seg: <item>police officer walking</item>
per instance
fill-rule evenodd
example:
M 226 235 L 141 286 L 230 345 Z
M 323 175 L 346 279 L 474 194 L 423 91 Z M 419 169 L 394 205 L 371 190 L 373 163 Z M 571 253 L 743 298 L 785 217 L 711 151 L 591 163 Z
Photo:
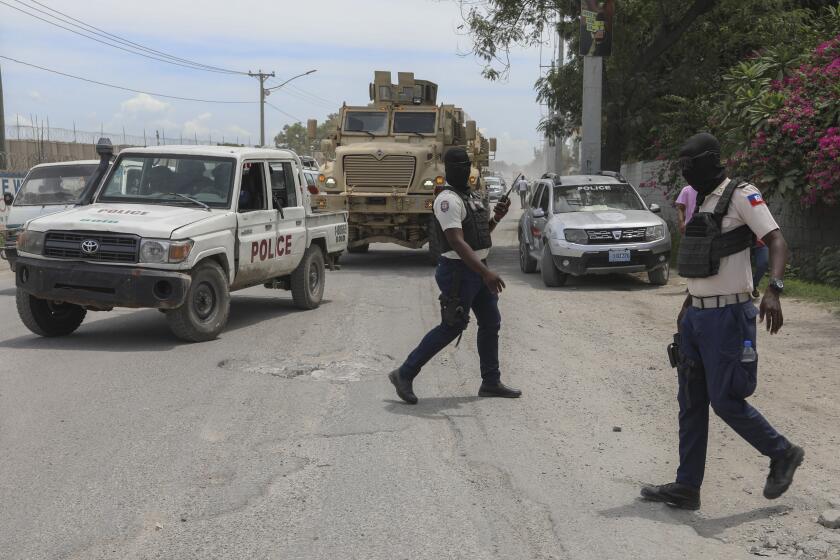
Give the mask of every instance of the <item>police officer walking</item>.
M 508 211 L 511 200 L 501 200 L 494 208 L 494 218 L 490 217 L 481 200 L 471 192 L 469 183 L 471 164 L 467 151 L 461 147 L 453 147 L 444 154 L 444 162 L 447 185 L 435 199 L 434 208 L 436 232 L 442 246 L 442 254 L 436 269 L 435 277 L 441 292 L 441 323 L 429 331 L 400 367 L 388 375 L 400 398 L 407 403 L 415 404 L 419 401 L 413 391 L 413 380 L 428 361 L 463 333 L 469 321 L 470 309 L 474 314 L 478 324 L 477 343 L 482 381 L 478 394 L 483 397 L 500 397 L 515 398 L 521 396 L 521 391 L 505 386 L 500 380 L 498 349 L 498 337 L 501 321 L 498 305 L 498 294 L 506 287 L 500 276 L 487 267 L 486 260 L 491 244 L 491 232 Z
M 705 467 L 708 433 L 709 407 L 734 430 L 760 453 L 770 458 L 770 467 L 763 493 L 768 500 L 778 498 L 790 487 L 796 470 L 804 459 L 804 451 L 777 432 L 763 416 L 745 400 L 755 391 L 757 381 L 756 316 L 766 323 L 767 332 L 774 335 L 782 327 L 783 318 L 779 297 L 784 289 L 783 278 L 787 256 L 787 245 L 759 190 L 749 183 L 728 178 L 720 160 L 720 145 L 714 136 L 703 132 L 689 138 L 679 152 L 683 177 L 698 191 L 697 212 L 687 224 L 678 255 L 679 275 L 686 277 L 689 294 L 678 317 L 680 363 L 678 367 L 679 391 L 679 465 L 674 483 L 643 487 L 642 498 L 686 509 L 698 509 Z M 756 237 L 769 246 L 771 266 L 771 281 L 758 310 L 752 302 L 752 281 L 750 251 Z

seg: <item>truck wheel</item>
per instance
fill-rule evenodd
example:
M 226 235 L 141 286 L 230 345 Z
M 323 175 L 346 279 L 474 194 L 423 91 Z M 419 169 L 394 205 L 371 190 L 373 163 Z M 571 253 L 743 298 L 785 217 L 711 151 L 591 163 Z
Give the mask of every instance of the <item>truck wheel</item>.
M 323 253 L 318 245 L 313 245 L 306 249 L 302 260 L 291 276 L 291 287 L 294 305 L 301 309 L 315 309 L 320 305 L 324 291 L 325 269 Z
M 170 329 L 178 338 L 190 342 L 201 342 L 215 339 L 225 326 L 228 320 L 230 308 L 230 296 L 227 276 L 217 262 L 205 261 L 197 266 L 191 273 L 192 279 L 184 304 L 180 307 L 167 312 L 166 316 Z
M 74 304 L 55 302 L 37 298 L 18 288 L 16 294 L 16 304 L 19 315 L 25 326 L 35 334 L 45 337 L 53 337 L 69 335 L 77 329 L 83 321 L 87 312 L 84 308 Z
M 519 244 L 519 259 L 522 272 L 527 273 L 532 273 L 536 271 L 538 263 L 537 259 L 534 259 L 530 254 L 530 249 L 523 235 Z
M 348 247 L 348 253 L 356 254 L 360 254 L 367 253 L 369 250 L 370 245 L 368 243 L 353 247 Z
M 669 279 L 669 272 L 670 268 L 669 264 L 665 264 L 665 265 L 659 268 L 652 270 L 648 271 L 648 279 L 651 284 L 661 286 L 667 284 Z
M 558 270 L 555 265 L 549 247 L 544 245 L 543 255 L 540 264 L 542 280 L 547 287 L 562 287 L 566 282 L 568 275 Z

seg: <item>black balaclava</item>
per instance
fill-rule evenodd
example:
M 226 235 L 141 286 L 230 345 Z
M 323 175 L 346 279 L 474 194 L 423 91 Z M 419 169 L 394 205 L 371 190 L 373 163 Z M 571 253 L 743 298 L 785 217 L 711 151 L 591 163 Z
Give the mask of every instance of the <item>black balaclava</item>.
M 465 191 L 469 190 L 469 179 L 471 168 L 471 163 L 467 151 L 462 147 L 453 147 L 446 151 L 444 158 L 445 174 L 447 183 L 456 189 Z
M 726 179 L 726 171 L 720 160 L 720 143 L 714 136 L 708 133 L 699 133 L 689 138 L 683 145 L 679 153 L 679 160 L 683 177 L 699 194 L 700 202 L 720 185 Z

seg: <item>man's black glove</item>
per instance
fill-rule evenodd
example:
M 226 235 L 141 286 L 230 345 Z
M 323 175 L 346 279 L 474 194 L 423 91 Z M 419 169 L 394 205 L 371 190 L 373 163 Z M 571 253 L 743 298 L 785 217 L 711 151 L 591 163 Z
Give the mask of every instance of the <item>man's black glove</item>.
M 503 197 L 494 207 L 494 215 L 496 222 L 501 221 L 508 212 L 510 207 L 511 201 L 508 197 Z

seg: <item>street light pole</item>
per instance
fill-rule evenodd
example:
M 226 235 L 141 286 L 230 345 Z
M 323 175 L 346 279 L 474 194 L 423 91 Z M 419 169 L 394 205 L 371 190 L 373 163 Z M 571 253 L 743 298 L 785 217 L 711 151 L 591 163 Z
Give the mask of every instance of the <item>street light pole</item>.
M 256 77 L 259 79 L 260 87 L 260 145 L 261 147 L 265 145 L 265 126 L 264 111 L 266 91 L 264 84 L 267 79 L 275 76 L 275 72 L 267 73 L 263 73 L 260 69 L 256 74 L 249 71 L 248 75 L 252 77 Z
M 281 88 L 290 82 L 298 78 L 309 75 L 317 71 L 317 69 L 313 69 L 306 72 L 299 74 L 288 79 L 276 86 L 264 89 L 261 94 L 261 123 L 264 123 L 262 113 L 265 101 L 264 100 L 266 96 L 270 95 L 271 91 L 280 89 Z M 275 75 L 272 72 L 271 76 Z

